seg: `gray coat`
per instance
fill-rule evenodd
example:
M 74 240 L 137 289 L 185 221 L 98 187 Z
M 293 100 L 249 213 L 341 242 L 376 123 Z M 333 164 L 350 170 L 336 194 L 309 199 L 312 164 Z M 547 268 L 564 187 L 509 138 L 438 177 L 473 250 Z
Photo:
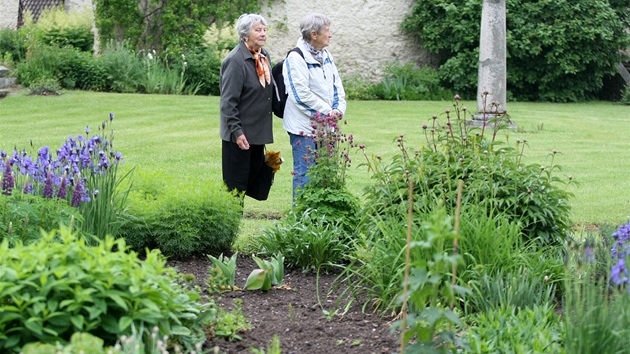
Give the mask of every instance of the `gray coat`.
M 242 41 L 223 60 L 220 71 L 220 135 L 223 141 L 235 142 L 238 136 L 245 134 L 249 143 L 255 145 L 263 145 L 273 142 L 272 115 L 273 82 L 263 88 L 259 81 L 256 71 L 254 58 Z M 267 51 L 262 48 L 262 52 L 267 58 L 269 63 L 271 62 Z

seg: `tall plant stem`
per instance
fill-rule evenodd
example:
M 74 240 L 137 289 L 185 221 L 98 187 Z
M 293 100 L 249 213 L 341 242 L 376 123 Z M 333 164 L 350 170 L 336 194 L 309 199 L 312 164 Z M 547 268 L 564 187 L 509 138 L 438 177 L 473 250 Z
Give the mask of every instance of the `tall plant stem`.
M 412 226 L 413 204 L 413 179 L 409 179 L 409 201 L 408 214 L 407 233 L 406 246 L 405 265 L 403 287 L 403 298 L 401 312 L 401 347 L 400 354 L 404 353 L 405 343 L 406 317 L 406 309 L 407 299 L 408 285 L 410 262 L 410 252 L 411 238 Z
M 458 237 L 460 225 L 460 216 L 461 204 L 463 185 L 464 181 L 460 179 L 458 185 L 457 198 L 455 218 L 454 236 L 453 245 L 453 255 L 456 256 L 458 252 Z M 457 263 L 455 262 L 453 263 L 452 278 L 452 286 L 455 286 L 456 280 L 457 267 Z M 454 306 L 454 298 L 451 299 L 450 309 L 452 310 Z

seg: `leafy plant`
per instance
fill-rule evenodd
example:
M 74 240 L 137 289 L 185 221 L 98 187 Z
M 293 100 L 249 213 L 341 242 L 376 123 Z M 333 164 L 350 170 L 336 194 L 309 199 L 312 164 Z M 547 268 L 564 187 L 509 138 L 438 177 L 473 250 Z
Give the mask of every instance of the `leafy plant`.
M 202 301 L 198 293 L 184 289 L 175 281 L 177 277 L 174 269 L 165 267 L 166 260 L 156 251 L 148 252 L 144 261 L 139 260 L 137 254 L 129 251 L 123 239 L 115 240 L 109 236 L 91 247 L 65 227 L 58 231 L 44 232 L 41 241 L 27 245 L 17 245 L 11 249 L 5 239 L 0 245 L 3 256 L 0 260 L 0 284 L 11 284 L 0 289 L 0 312 L 4 314 L 0 319 L 0 348 L 10 351 L 18 351 L 25 344 L 38 341 L 46 343 L 67 343 L 75 332 L 89 333 L 104 340 L 106 345 L 113 345 L 120 336 L 130 334 L 133 325 L 137 328 L 151 328 L 158 326 L 160 334 L 168 334 L 173 342 L 191 349 L 203 336 L 204 327 L 212 325 L 216 315 L 214 303 L 210 301 Z
M 4 195 L 0 196 L 0 240 L 6 240 L 11 248 L 19 243 L 24 244 L 29 244 L 35 242 L 41 238 L 41 230 L 50 231 L 59 227 L 59 225 L 63 225 L 76 229 L 82 222 L 82 216 L 77 209 L 68 205 L 67 201 L 63 200 L 43 198 L 26 194 L 19 194 L 10 196 Z
M 266 350 L 266 352 L 264 348 L 250 348 L 252 354 L 281 354 L 282 352 L 280 346 L 280 340 L 277 334 L 272 337 L 272 342 L 267 346 Z
M 237 299 L 233 301 L 234 309 L 229 312 L 219 308 L 217 316 L 219 319 L 214 327 L 213 335 L 230 340 L 239 340 L 243 339 L 237 333 L 250 329 L 251 329 L 251 325 L 244 315 L 243 316 L 242 307 L 243 303 L 241 299 Z
M 528 308 L 517 308 L 507 305 L 503 305 L 477 314 L 474 318 L 474 325 L 467 331 L 466 336 L 468 343 L 467 353 L 511 352 L 516 353 L 559 353 L 564 352 L 562 340 L 562 326 L 559 318 L 551 304 L 541 304 Z
M 630 343 L 630 314 L 628 310 L 630 303 L 630 293 L 622 288 L 616 289 L 612 284 L 622 285 L 617 282 L 623 279 L 623 271 L 617 268 L 619 265 L 617 255 L 620 250 L 615 243 L 609 263 L 612 267 L 609 274 L 602 276 L 597 272 L 598 266 L 593 253 L 581 250 L 579 255 L 571 254 L 567 257 L 565 284 L 565 289 L 562 301 L 565 349 L 569 352 L 594 352 L 603 350 L 608 353 L 620 353 L 625 351 Z M 628 231 L 622 225 L 616 236 L 621 236 Z
M 448 352 L 458 345 L 454 330 L 462 325 L 458 315 L 453 310 L 452 305 L 456 299 L 465 295 L 469 290 L 455 284 L 453 271 L 461 261 L 461 257 L 455 253 L 449 254 L 446 241 L 453 240 L 456 236 L 451 217 L 447 215 L 444 208 L 440 208 L 430 215 L 426 222 L 422 225 L 424 237 L 422 241 L 411 241 L 410 237 L 405 247 L 418 248 L 433 254 L 431 258 L 406 257 L 409 267 L 408 288 L 408 295 L 404 292 L 407 288 L 404 283 L 401 299 L 402 312 L 408 310 L 408 314 L 403 313 L 402 318 L 394 323 L 393 327 L 401 330 L 403 344 L 411 344 L 403 351 L 410 353 Z M 407 255 L 412 254 L 409 249 Z
M 339 124 L 342 118 L 336 118 L 331 115 L 321 115 L 317 114 L 311 118 L 312 133 L 304 133 L 315 141 L 316 150 L 312 151 L 314 163 L 310 165 L 307 174 L 309 180 L 297 194 L 295 199 L 294 212 L 300 214 L 309 209 L 316 214 L 326 216 L 324 220 L 328 220 L 332 223 L 339 223 L 349 241 L 356 226 L 357 216 L 359 209 L 359 201 L 348 189 L 346 183 L 346 171 L 351 165 L 350 151 L 357 146 L 352 135 L 343 133 Z
M 239 290 L 235 285 L 235 277 L 236 263 L 238 252 L 235 252 L 229 259 L 221 254 L 217 259 L 211 255 L 208 256 L 214 266 L 209 268 L 209 276 L 207 280 L 208 287 L 210 291 L 220 292 L 222 291 Z
M 441 86 L 438 71 L 427 66 L 419 68 L 415 67 L 413 63 L 402 64 L 397 62 L 393 62 L 386 65 L 385 70 L 385 76 L 381 83 L 375 85 L 373 90 L 379 98 L 387 100 L 442 100 L 450 98 L 453 94 Z
M 179 259 L 198 255 L 215 254 L 229 251 L 237 235 L 240 221 L 242 217 L 242 207 L 234 197 L 225 191 L 220 184 L 209 183 L 204 181 L 182 180 L 161 173 L 147 173 L 134 176 L 134 188 L 129 194 L 129 208 L 127 212 L 129 216 L 125 224 L 121 226 L 120 235 L 126 239 L 133 249 L 140 250 L 158 248 L 167 256 Z
M 337 223 L 332 223 L 325 215 L 321 215 L 315 210 L 308 209 L 299 215 L 292 210 L 284 219 L 275 223 L 273 227 L 264 229 L 262 235 L 256 239 L 260 255 L 270 256 L 278 254 L 282 254 L 288 266 L 298 267 L 304 270 L 317 270 L 321 269 L 328 270 L 343 262 L 351 250 L 345 230 Z
M 409 180 L 414 182 L 414 201 L 425 206 L 431 206 L 437 201 L 443 202 L 447 208 L 453 208 L 456 201 L 457 181 L 461 179 L 465 182 L 461 205 L 477 204 L 484 205 L 487 211 L 504 215 L 514 222 L 520 222 L 525 240 L 535 240 L 540 243 L 562 245 L 568 234 L 571 224 L 569 198 L 573 195 L 566 190 L 566 185 L 572 183 L 571 176 L 564 180 L 553 175 L 562 169 L 555 162 L 557 151 L 550 153 L 550 162 L 546 165 L 531 164 L 527 165 L 522 162 L 526 141 L 517 140 L 515 147 L 504 146 L 499 140 L 498 132 L 505 128 L 507 117 L 492 118 L 481 128 L 471 127 L 466 124 L 467 108 L 460 104 L 458 94 L 454 100 L 455 111 L 445 110 L 446 122 L 439 122 L 435 114 L 429 123 L 421 125 L 426 144 L 412 150 L 405 146 L 404 134 L 398 137 L 397 142 L 401 153 L 395 157 L 391 163 L 385 164 L 377 158 L 370 159 L 363 148 L 367 161 L 366 166 L 374 181 L 365 191 L 365 200 L 361 229 L 371 229 L 374 215 L 397 215 L 404 214 Z
M 244 286 L 245 290 L 259 290 L 268 291 L 272 285 L 281 286 L 284 278 L 284 258 L 282 254 L 278 254 L 269 261 L 253 256 L 254 260 L 260 268 L 252 271 L 248 277 Z
M 513 308 L 517 310 L 538 306 L 542 306 L 553 303 L 555 295 L 555 285 L 547 283 L 548 277 L 542 277 L 538 274 L 533 274 L 526 269 L 522 268 L 515 272 L 504 272 L 500 269 L 494 273 L 485 273 L 476 280 L 471 281 L 472 294 L 465 301 L 465 307 L 467 311 L 486 313 L 504 307 Z
M 68 201 L 69 205 L 79 209 L 82 216 L 80 226 L 85 234 L 95 236 L 102 240 L 106 234 L 115 236 L 122 221 L 128 190 L 122 190 L 121 183 L 128 181 L 131 172 L 118 176 L 118 165 L 123 162 L 122 153 L 113 151 L 113 131 L 111 127 L 114 115 L 110 113 L 109 121 L 103 121 L 99 128 L 102 134 L 91 136 L 89 127 L 85 128 L 86 137 L 79 134 L 76 139 L 70 136 L 57 151 L 57 156 L 53 157 L 51 149 L 47 146 L 38 149 L 35 157 L 30 155 L 26 149 L 15 149 L 10 156 L 4 151 L 0 152 L 0 164 L 5 172 L 3 179 L 3 193 L 10 195 L 14 193 L 30 194 L 49 199 L 54 198 Z

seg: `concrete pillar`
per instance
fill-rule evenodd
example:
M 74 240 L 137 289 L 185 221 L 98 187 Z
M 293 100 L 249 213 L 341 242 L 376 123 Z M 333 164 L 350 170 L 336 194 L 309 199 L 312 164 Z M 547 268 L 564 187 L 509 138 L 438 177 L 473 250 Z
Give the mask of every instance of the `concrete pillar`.
M 483 0 L 479 52 L 478 79 L 477 104 L 477 113 L 474 117 L 475 120 L 484 119 L 484 97 L 485 99 L 485 112 L 500 113 L 506 113 L 506 96 L 507 76 L 506 53 L 506 0 Z M 497 102 L 497 106 L 492 107 L 492 101 Z M 490 118 L 486 116 L 486 120 Z
M 0 0 L 0 28 L 6 28 L 17 29 L 17 24 L 19 8 L 19 0 Z

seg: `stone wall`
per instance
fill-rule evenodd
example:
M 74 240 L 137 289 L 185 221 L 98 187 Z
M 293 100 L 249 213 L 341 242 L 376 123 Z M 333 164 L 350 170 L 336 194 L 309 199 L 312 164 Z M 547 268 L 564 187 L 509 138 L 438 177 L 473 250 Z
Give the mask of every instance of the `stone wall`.
M 333 35 L 329 49 L 333 55 L 342 75 L 346 76 L 358 76 L 369 81 L 376 81 L 382 77 L 384 65 L 396 60 L 402 63 L 412 62 L 418 64 L 422 63 L 431 65 L 436 62 L 431 56 L 422 50 L 412 37 L 403 33 L 400 28 L 403 19 L 411 10 L 414 0 L 325 0 L 315 1 L 293 0 L 273 0 L 271 6 L 264 7 L 261 13 L 269 22 L 267 43 L 265 47 L 270 53 L 274 62 L 284 57 L 287 51 L 294 47 L 297 40 L 300 36 L 299 27 L 300 20 L 306 13 L 315 12 L 324 14 L 331 18 L 331 30 Z
M 17 16 L 19 9 L 19 0 L 0 0 L 0 28 L 6 28 L 17 29 L 17 24 L 18 16 Z

